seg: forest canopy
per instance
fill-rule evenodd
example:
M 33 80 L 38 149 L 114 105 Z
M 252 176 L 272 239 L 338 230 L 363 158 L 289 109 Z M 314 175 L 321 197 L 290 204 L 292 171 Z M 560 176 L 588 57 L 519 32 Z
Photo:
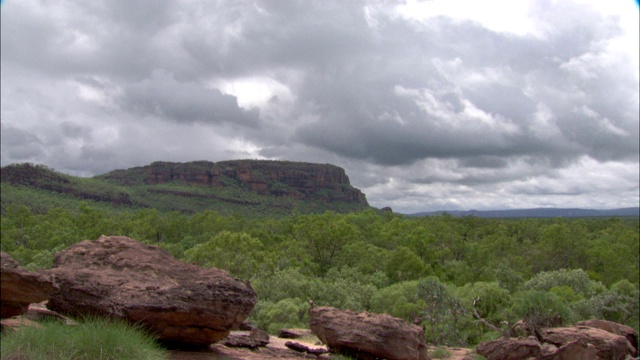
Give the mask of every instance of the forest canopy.
M 167 249 L 177 258 L 206 267 L 219 267 L 244 280 L 250 280 L 258 295 L 258 302 L 250 318 L 257 326 L 274 333 L 281 327 L 306 326 L 309 299 L 320 305 L 390 314 L 425 326 L 427 341 L 436 344 L 469 346 L 514 330 L 513 325 L 521 319 L 533 327 L 567 324 L 591 318 L 607 319 L 638 328 L 639 238 L 639 218 L 526 219 L 484 219 L 473 217 L 457 218 L 449 215 L 415 218 L 372 210 L 341 214 L 332 212 L 254 219 L 237 214 L 225 215 L 209 210 L 193 214 L 148 209 L 111 212 L 82 203 L 78 212 L 60 208 L 36 213 L 21 205 L 8 205 L 1 218 L 1 248 L 29 270 L 50 267 L 56 252 L 82 240 L 96 239 L 101 235 L 121 235 Z

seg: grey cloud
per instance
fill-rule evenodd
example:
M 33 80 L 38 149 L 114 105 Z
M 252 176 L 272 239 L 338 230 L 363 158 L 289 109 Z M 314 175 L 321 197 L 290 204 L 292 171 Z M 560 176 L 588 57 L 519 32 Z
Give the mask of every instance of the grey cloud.
M 538 197 L 551 204 L 554 196 L 575 196 L 550 182 L 534 183 L 528 179 L 569 177 L 563 171 L 588 158 L 599 164 L 619 163 L 636 175 L 639 149 L 638 92 L 637 66 L 627 59 L 609 53 L 605 43 L 620 33 L 617 21 L 570 1 L 537 1 L 531 10 L 542 36 L 521 36 L 491 31 L 472 21 L 456 21 L 442 15 L 421 25 L 390 13 L 395 4 L 381 2 L 231 1 L 156 2 L 94 1 L 70 1 L 62 2 L 5 2 L 2 13 L 2 162 L 43 161 L 78 174 L 91 174 L 162 160 L 182 161 L 260 156 L 279 159 L 333 163 L 345 167 L 355 185 L 363 187 L 372 203 L 410 208 L 429 205 L 463 207 L 465 201 L 497 205 L 501 197 L 515 196 L 512 205 L 538 201 L 535 194 L 519 190 L 516 186 L 549 192 Z M 246 79 L 272 78 L 290 92 L 290 98 L 274 98 L 261 110 L 240 108 L 237 96 L 223 93 L 216 84 Z M 364 5 L 378 8 L 373 20 L 365 15 Z M 586 194 L 596 191 L 590 182 L 575 190 Z M 97 97 L 80 95 L 83 85 Z M 625 196 L 637 200 L 632 188 Z
M 482 74 L 489 66 L 501 72 L 498 79 L 478 79 L 479 83 L 468 84 L 457 82 L 465 78 L 449 69 L 435 68 L 429 63 L 415 62 L 395 73 L 386 68 L 377 68 L 380 64 L 356 57 L 353 64 L 363 60 L 366 71 L 338 71 L 339 80 L 330 79 L 324 74 L 307 78 L 300 93 L 319 108 L 319 121 L 297 128 L 296 140 L 338 153 L 344 156 L 370 160 L 380 164 L 409 164 L 419 159 L 431 157 L 510 156 L 531 154 L 546 157 L 559 166 L 584 155 L 605 160 L 624 159 L 637 153 L 637 115 L 623 112 L 635 107 L 627 101 L 623 106 L 607 106 L 607 104 L 637 98 L 637 88 L 629 86 L 617 91 L 630 92 L 622 96 L 607 96 L 603 94 L 594 98 L 579 98 L 575 94 L 617 88 L 619 82 L 603 72 L 611 72 L 617 77 L 615 69 L 594 69 L 597 75 L 591 84 L 568 73 L 561 66 L 562 62 L 589 53 L 598 42 L 616 33 L 610 21 L 591 14 L 585 17 L 595 23 L 579 22 L 574 27 L 581 30 L 567 40 L 575 28 L 570 28 L 565 35 L 554 37 L 549 41 L 494 33 L 472 23 L 456 24 L 440 18 L 437 31 L 429 27 L 418 33 L 385 33 L 386 40 L 415 39 L 403 50 L 420 52 L 422 42 L 436 45 L 426 52 L 433 56 L 452 59 L 445 61 L 459 62 L 467 74 Z M 400 79 L 412 78 L 417 89 L 425 89 L 433 93 L 438 107 L 454 109 L 442 118 L 421 112 L 417 104 L 402 102 L 390 91 L 390 84 L 404 85 Z M 465 100 L 495 119 L 502 118 L 511 121 L 516 131 L 502 133 L 499 128 L 489 129 L 480 124 L 457 128 L 449 125 L 461 110 L 460 104 Z M 534 120 L 536 105 L 547 104 L 560 131 L 557 138 L 532 137 L 529 129 Z M 577 118 L 575 108 L 586 102 L 601 109 L 600 119 Z M 407 123 L 403 126 L 378 121 L 387 108 L 392 109 Z M 555 93 L 529 92 L 528 87 L 543 89 L 551 87 Z M 457 90 L 438 96 L 443 88 Z M 615 130 L 604 134 L 603 127 Z M 347 62 L 340 69 L 350 69 Z M 376 52 L 366 54 L 376 58 Z M 525 57 L 537 62 L 523 61 Z M 396 53 L 386 58 L 395 59 Z
M 536 108 L 536 104 L 534 100 L 524 94 L 521 88 L 513 86 L 508 86 L 497 84 L 493 84 L 486 88 L 469 89 L 464 92 L 464 95 L 479 108 L 491 114 L 499 114 L 509 119 L 513 119 L 517 122 L 524 122 L 532 118 Z
M 480 168 L 499 169 L 504 168 L 508 166 L 508 161 L 504 157 L 494 156 L 473 156 L 461 160 L 461 166 L 466 167 Z
M 37 136 L 21 129 L 8 125 L 3 122 L 2 121 L 0 135 L 0 145 L 2 149 L 2 155 L 3 165 L 15 162 L 29 162 L 39 158 L 43 153 L 43 143 Z
M 253 127 L 258 125 L 259 114 L 257 109 L 247 111 L 239 107 L 237 100 L 234 96 L 223 94 L 218 89 L 209 89 L 192 82 L 180 83 L 172 75 L 162 71 L 155 71 L 151 78 L 127 86 L 121 99 L 124 108 L 141 116 L 155 116 L 178 122 L 228 123 Z

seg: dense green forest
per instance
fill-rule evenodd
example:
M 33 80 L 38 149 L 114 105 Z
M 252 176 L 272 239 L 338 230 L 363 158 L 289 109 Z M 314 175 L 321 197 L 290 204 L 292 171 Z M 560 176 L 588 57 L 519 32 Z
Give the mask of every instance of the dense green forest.
M 101 235 L 122 235 L 165 248 L 178 258 L 204 266 L 224 268 L 240 279 L 251 281 L 259 300 L 250 320 L 272 333 L 282 327 L 305 326 L 309 299 L 320 305 L 390 314 L 425 325 L 428 342 L 440 345 L 472 345 L 510 331 L 515 323 L 522 319 L 531 326 L 561 325 L 589 318 L 602 318 L 630 325 L 638 331 L 639 218 L 543 219 L 483 219 L 472 217 L 456 218 L 448 215 L 416 218 L 371 210 L 342 214 L 331 212 L 256 219 L 237 215 L 225 215 L 209 210 L 193 214 L 146 209 L 115 212 L 100 209 L 83 202 L 77 212 L 57 207 L 44 213 L 33 212 L 25 206 L 10 205 L 4 209 L 1 220 L 1 247 L 23 266 L 32 270 L 51 266 L 55 252 L 86 239 L 96 239 Z

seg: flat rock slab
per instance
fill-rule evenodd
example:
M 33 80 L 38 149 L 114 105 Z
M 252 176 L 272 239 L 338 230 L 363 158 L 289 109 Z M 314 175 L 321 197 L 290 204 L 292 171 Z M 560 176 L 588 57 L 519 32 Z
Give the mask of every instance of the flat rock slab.
M 50 297 L 48 308 L 68 316 L 89 315 L 105 316 L 123 319 L 146 327 L 158 338 L 164 341 L 198 345 L 204 345 L 220 341 L 228 335 L 231 329 L 239 327 L 252 310 L 256 302 L 256 294 L 249 284 L 231 277 L 226 271 L 214 268 L 206 269 L 179 261 L 161 248 L 147 245 L 126 237 L 102 237 L 94 241 L 82 241 L 56 254 L 53 268 L 46 272 L 55 277 L 55 283 L 61 288 Z
M 392 360 L 416 360 L 429 359 L 423 329 L 418 326 L 388 315 L 337 309 L 329 307 L 313 307 L 309 308 L 310 318 L 309 322 L 311 331 L 333 352 L 345 354 L 361 359 L 373 359 L 382 358 Z

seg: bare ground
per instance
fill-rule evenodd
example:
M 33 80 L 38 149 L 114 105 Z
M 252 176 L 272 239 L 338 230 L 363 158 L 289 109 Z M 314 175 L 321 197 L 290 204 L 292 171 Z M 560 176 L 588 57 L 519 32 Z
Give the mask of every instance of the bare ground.
M 286 359 L 323 359 L 327 360 L 332 359 L 330 355 L 326 354 L 319 357 L 312 355 L 298 353 L 287 348 L 284 344 L 288 341 L 294 341 L 312 348 L 327 348 L 317 344 L 318 339 L 313 337 L 308 337 L 292 340 L 271 336 L 269 344 L 265 347 L 259 348 L 255 350 L 228 347 L 222 344 L 217 344 L 211 345 L 208 351 L 183 351 L 171 350 L 169 360 L 263 360 Z M 428 346 L 428 349 L 430 354 L 437 349 L 446 349 L 449 354 L 446 360 L 458 360 L 473 359 L 473 350 L 465 348 Z

